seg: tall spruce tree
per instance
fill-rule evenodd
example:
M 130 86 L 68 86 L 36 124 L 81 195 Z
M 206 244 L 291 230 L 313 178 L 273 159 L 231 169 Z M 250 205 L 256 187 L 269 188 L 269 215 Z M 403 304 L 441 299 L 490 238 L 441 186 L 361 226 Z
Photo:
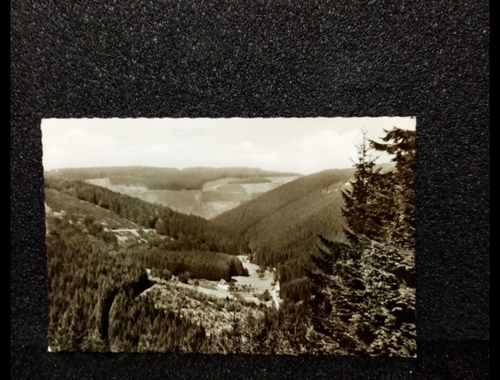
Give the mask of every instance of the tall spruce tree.
M 395 127 L 391 130 L 384 130 L 385 136 L 381 138 L 382 142 L 377 142 L 366 138 L 366 133 L 364 133 L 362 142 L 358 145 L 358 162 L 354 163 L 355 170 L 355 177 L 351 184 L 351 188 L 342 192 L 345 204 L 342 211 L 346 224 L 345 235 L 351 243 L 357 244 L 361 235 L 373 240 L 410 248 L 414 246 L 414 235 L 415 227 L 414 210 L 415 206 L 414 191 L 415 149 L 415 131 L 401 129 Z M 375 160 L 370 151 L 385 152 L 393 156 L 392 161 L 395 165 L 395 169 L 383 174 L 380 168 L 376 168 Z
M 315 270 L 310 270 L 306 268 L 303 268 L 307 278 L 311 281 L 313 294 L 318 294 L 325 285 L 327 280 L 327 276 L 334 274 L 334 264 L 348 247 L 346 244 L 339 242 L 330 240 L 319 234 L 318 236 L 322 245 L 316 244 L 316 252 L 310 254 L 311 260 L 315 267 Z
M 395 127 L 391 130 L 383 130 L 386 134 L 382 139 L 382 143 L 377 142 L 370 140 L 370 147 L 378 151 L 385 152 L 393 156 L 391 161 L 395 164 L 395 168 L 387 177 L 388 181 L 377 187 L 378 193 L 379 203 L 383 204 L 383 196 L 388 197 L 391 201 L 390 209 L 391 215 L 382 215 L 386 225 L 387 237 L 390 242 L 397 245 L 410 248 L 414 246 L 415 240 L 414 234 L 415 230 L 415 196 L 414 192 L 415 170 L 415 164 L 416 132 L 413 130 L 407 130 Z
M 366 132 L 363 132 L 363 138 L 361 142 L 357 147 L 358 155 L 358 161 L 354 163 L 355 172 L 354 178 L 350 183 L 350 187 L 342 191 L 342 195 L 344 200 L 344 206 L 342 209 L 342 213 L 348 228 L 344 229 L 345 234 L 349 241 L 354 244 L 358 244 L 358 235 L 364 235 L 369 238 L 376 239 L 382 233 L 383 227 L 374 206 L 375 206 L 374 189 L 381 186 L 383 178 L 380 174 L 380 168 L 376 168 L 375 160 L 378 159 L 371 154 L 370 142 L 366 136 Z

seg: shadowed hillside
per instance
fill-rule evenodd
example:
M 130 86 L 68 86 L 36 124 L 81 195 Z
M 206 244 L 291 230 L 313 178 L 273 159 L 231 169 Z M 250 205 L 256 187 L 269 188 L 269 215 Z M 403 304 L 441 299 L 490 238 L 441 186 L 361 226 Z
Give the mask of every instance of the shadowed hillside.
M 343 239 L 342 234 L 343 225 L 340 210 L 342 203 L 341 190 L 354 173 L 354 169 L 335 169 L 321 172 L 299 178 L 280 187 L 270 191 L 232 210 L 226 212 L 213 219 L 214 224 L 224 229 L 238 241 L 242 243 L 240 248 L 243 253 L 252 253 L 257 264 L 274 266 L 289 259 L 302 256 L 313 244 L 319 231 L 330 238 Z

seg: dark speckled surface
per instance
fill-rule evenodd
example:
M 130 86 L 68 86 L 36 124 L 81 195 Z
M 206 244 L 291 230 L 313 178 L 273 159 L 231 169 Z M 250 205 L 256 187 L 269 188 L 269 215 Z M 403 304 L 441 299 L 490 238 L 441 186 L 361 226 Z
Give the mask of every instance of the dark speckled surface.
M 11 379 L 207 379 L 212 378 L 257 379 L 369 379 L 462 379 L 489 378 L 489 45 L 490 33 L 488 2 L 464 0 L 454 2 L 358 1 L 233 0 L 221 1 L 21 1 L 11 5 Z M 418 359 L 407 359 L 250 356 L 51 354 L 46 352 L 47 307 L 46 302 L 42 155 L 40 119 L 51 117 L 237 117 L 258 117 L 417 116 L 417 200 L 418 204 L 417 295 Z

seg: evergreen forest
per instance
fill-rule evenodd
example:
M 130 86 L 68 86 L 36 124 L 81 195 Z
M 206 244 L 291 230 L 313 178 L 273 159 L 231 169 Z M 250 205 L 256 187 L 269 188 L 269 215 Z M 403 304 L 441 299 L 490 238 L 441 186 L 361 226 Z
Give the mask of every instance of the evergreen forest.
M 394 128 L 385 131 L 378 142 L 364 137 L 357 147 L 358 157 L 350 168 L 328 170 L 304 176 L 293 173 L 280 173 L 251 168 L 193 168 L 185 169 L 130 167 L 62 169 L 45 173 L 47 276 L 49 307 L 48 343 L 51 351 L 251 353 L 298 355 L 302 354 L 414 356 L 416 352 L 415 269 L 415 131 Z M 266 183 L 268 176 L 299 176 L 294 180 L 266 192 L 210 220 L 184 213 L 88 183 L 88 179 L 109 178 L 112 183 L 153 189 L 184 190 L 201 189 L 206 182 L 231 177 L 230 187 L 240 183 Z M 376 164 L 376 155 L 381 152 L 390 156 L 392 161 L 386 165 Z

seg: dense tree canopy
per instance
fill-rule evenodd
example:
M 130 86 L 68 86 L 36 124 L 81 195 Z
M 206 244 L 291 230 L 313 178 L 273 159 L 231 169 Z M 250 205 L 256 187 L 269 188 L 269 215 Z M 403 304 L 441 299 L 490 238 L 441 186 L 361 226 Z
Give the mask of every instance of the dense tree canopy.
M 366 350 L 372 353 L 386 353 L 403 352 L 412 356 L 415 351 L 414 266 L 414 186 L 415 132 L 393 128 L 382 138 L 383 144 L 366 139 L 366 134 L 358 147 L 358 161 L 354 164 L 355 172 L 351 187 L 342 192 L 345 203 L 342 211 L 346 224 L 345 232 L 350 244 L 330 240 L 321 235 L 315 251 L 310 254 L 309 266 L 304 265 L 301 270 L 307 282 L 295 280 L 287 283 L 286 292 L 282 292 L 288 299 L 304 300 L 308 307 L 313 329 L 324 335 L 335 336 L 337 342 L 354 354 Z M 370 153 L 371 149 L 388 153 L 393 156 L 394 169 L 384 173 L 375 165 L 376 158 Z M 383 338 L 392 335 L 396 329 L 403 332 L 404 339 L 398 338 L 398 342 Z M 306 284 L 310 286 L 308 295 Z
M 413 247 L 415 243 L 415 193 L 414 189 L 415 183 L 415 165 L 416 135 L 415 131 L 401 129 L 394 127 L 392 130 L 386 131 L 386 135 L 382 139 L 383 143 L 374 141 L 370 141 L 371 147 L 376 150 L 386 152 L 393 156 L 392 160 L 395 164 L 395 168 L 390 177 L 391 183 L 388 183 L 389 193 L 394 200 L 394 213 L 395 217 L 387 221 L 388 239 L 392 243 L 406 247 Z
M 387 242 L 404 247 L 413 247 L 415 226 L 414 211 L 415 206 L 414 185 L 415 155 L 415 131 L 399 129 L 395 127 L 391 130 L 385 130 L 386 135 L 382 139 L 382 143 L 369 140 L 364 136 L 363 140 L 358 147 L 358 161 L 354 166 L 356 170 L 354 179 L 351 183 L 351 189 L 347 189 L 343 193 L 345 204 L 342 210 L 347 225 L 346 234 L 351 242 L 356 243 L 359 234 L 381 242 Z M 385 152 L 393 156 L 392 160 L 395 164 L 394 170 L 384 173 L 375 168 L 375 159 L 371 153 L 374 151 Z

